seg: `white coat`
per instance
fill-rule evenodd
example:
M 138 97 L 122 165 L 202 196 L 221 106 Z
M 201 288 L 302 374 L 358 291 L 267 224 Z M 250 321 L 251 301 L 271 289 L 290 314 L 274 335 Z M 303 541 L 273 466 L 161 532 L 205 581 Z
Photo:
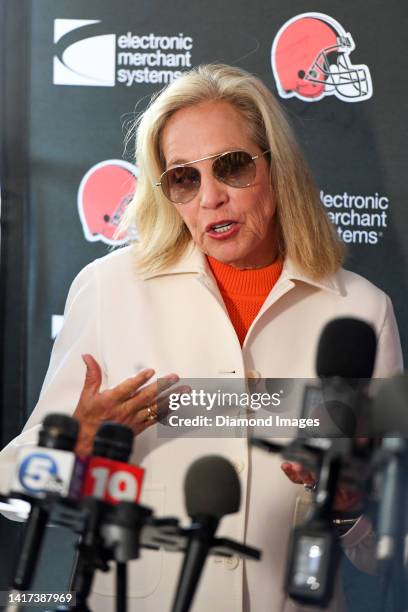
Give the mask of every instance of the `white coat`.
M 81 354 L 90 352 L 102 366 L 104 388 L 114 386 L 143 367 L 154 367 L 158 377 L 173 372 L 184 378 L 313 378 L 317 342 L 323 326 L 334 317 L 351 316 L 366 320 L 374 326 L 379 338 L 375 377 L 385 377 L 401 370 L 402 362 L 400 344 L 391 302 L 384 293 L 362 277 L 341 269 L 332 277 L 318 282 L 305 277 L 290 261 L 286 261 L 281 275 L 252 324 L 241 347 L 205 258 L 195 247 L 168 270 L 141 278 L 135 273 L 131 247 L 126 247 L 88 265 L 74 280 L 67 299 L 64 326 L 55 343 L 40 398 L 22 433 L 5 448 L 0 456 L 1 490 L 7 490 L 7 476 L 10 472 L 18 446 L 36 443 L 39 425 L 48 412 L 72 413 L 77 403 L 85 374 Z M 158 439 L 154 425 L 135 440 L 133 460 L 147 469 L 141 502 L 153 507 L 159 516 L 178 516 L 186 519 L 182 494 L 184 473 L 194 459 L 207 454 L 222 454 L 234 463 L 241 481 L 242 499 L 240 512 L 221 521 L 218 533 L 263 549 L 262 563 L 208 558 L 192 612 L 277 612 L 303 609 L 287 600 L 282 589 L 288 537 L 293 523 L 296 499 L 304 494 L 301 486 L 292 484 L 280 469 L 281 458 L 250 449 L 245 438 L 203 439 Z M 134 612 L 162 612 L 170 609 L 182 556 L 169 553 L 146 551 L 141 561 L 134 562 L 129 583 L 129 611 Z M 352 561 L 364 568 L 370 565 L 369 550 L 373 536 L 368 521 L 363 517 L 342 539 L 344 548 Z M 114 609 L 112 578 L 101 574 L 96 580 L 91 608 L 103 612 Z M 330 610 L 334 612 L 344 611 L 341 590 L 338 586 Z

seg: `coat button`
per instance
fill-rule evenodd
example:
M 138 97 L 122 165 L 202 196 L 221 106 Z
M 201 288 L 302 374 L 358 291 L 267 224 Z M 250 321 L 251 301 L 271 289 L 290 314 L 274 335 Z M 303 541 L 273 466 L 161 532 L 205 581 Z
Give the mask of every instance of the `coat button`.
M 233 460 L 232 463 L 235 469 L 238 474 L 242 473 L 245 467 L 245 462 L 239 459 L 235 459 L 237 460 Z
M 250 369 L 245 372 L 246 378 L 251 379 L 260 379 L 261 377 L 261 376 L 260 372 L 254 369 Z
M 224 565 L 228 570 L 232 570 L 236 569 L 239 565 L 240 560 L 238 556 L 234 555 L 233 556 L 224 558 Z

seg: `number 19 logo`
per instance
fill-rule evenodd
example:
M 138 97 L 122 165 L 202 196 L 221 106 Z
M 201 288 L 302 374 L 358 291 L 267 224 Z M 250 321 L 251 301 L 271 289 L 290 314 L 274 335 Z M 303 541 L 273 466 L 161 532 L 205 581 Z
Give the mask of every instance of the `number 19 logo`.
M 134 475 L 126 471 L 120 470 L 112 473 L 107 467 L 97 467 L 92 470 L 92 476 L 95 482 L 93 491 L 93 495 L 99 499 L 103 499 L 107 496 L 116 502 L 125 501 L 133 501 L 138 498 L 139 488 L 138 483 Z
M 90 496 L 115 504 L 125 501 L 132 502 L 138 502 L 140 497 L 141 490 L 144 473 L 144 469 L 130 464 L 124 465 L 123 463 L 105 459 L 106 458 L 93 457 L 90 461 L 88 467 L 83 490 L 83 495 Z

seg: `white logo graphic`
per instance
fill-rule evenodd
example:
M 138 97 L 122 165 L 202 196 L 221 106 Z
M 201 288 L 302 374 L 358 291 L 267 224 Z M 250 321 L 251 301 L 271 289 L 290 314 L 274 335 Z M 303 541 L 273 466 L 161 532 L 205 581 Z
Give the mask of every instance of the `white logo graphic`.
M 130 87 L 145 83 L 161 86 L 169 84 L 179 77 L 184 70 L 192 67 L 193 37 L 179 32 L 172 35 L 163 35 L 152 32 L 134 35 L 131 31 L 111 33 L 106 31 L 106 27 L 100 20 L 80 19 L 54 19 L 54 36 L 53 85 L 95 86 L 112 87 L 119 85 Z
M 369 99 L 373 92 L 370 70 L 366 65 L 351 63 L 350 56 L 356 46 L 351 34 L 347 32 L 339 22 L 326 14 L 311 12 L 298 15 L 284 23 L 278 32 L 273 42 L 271 56 L 272 68 L 279 95 L 283 98 L 296 97 L 307 102 L 319 101 L 326 96 L 333 95 L 345 102 L 358 102 Z
M 349 244 L 356 244 L 375 245 L 379 243 L 388 226 L 388 217 L 390 205 L 389 198 L 376 192 L 372 195 L 350 194 L 347 192 L 334 194 L 326 193 L 321 189 L 320 194 L 321 200 L 326 208 L 328 216 L 332 223 L 336 226 L 339 237 L 345 242 Z
M 102 23 L 97 20 L 71 19 L 55 19 L 54 24 L 54 42 L 56 46 L 53 67 L 53 83 L 57 85 L 71 85 L 111 87 L 115 86 L 116 54 L 116 35 L 111 33 L 105 34 L 98 34 L 98 30 L 94 25 Z

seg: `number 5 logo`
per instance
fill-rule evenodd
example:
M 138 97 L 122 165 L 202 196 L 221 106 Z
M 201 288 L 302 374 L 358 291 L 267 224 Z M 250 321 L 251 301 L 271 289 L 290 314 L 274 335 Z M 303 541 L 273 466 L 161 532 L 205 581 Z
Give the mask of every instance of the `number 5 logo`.
M 18 473 L 19 480 L 23 488 L 30 493 L 36 493 L 49 488 L 50 481 L 57 483 L 59 479 L 58 476 L 58 468 L 56 463 L 52 457 L 46 454 L 37 453 L 27 456 L 21 464 Z

